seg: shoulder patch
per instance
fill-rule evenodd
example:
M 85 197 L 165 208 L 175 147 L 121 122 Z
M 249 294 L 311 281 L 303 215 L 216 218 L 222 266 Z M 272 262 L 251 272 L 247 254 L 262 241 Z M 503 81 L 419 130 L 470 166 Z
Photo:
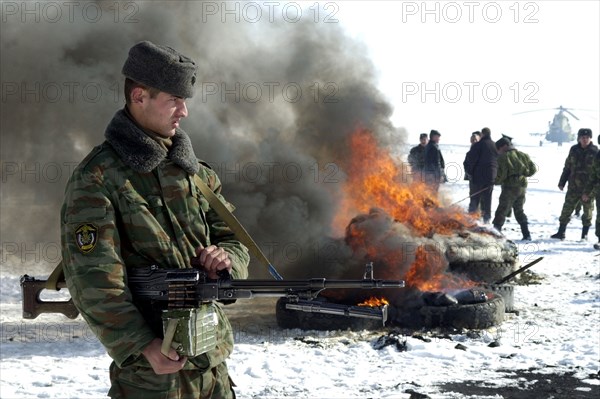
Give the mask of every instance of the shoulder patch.
M 85 223 L 80 225 L 79 225 L 75 231 L 75 238 L 76 244 L 80 252 L 87 254 L 93 251 L 96 246 L 98 239 L 98 227 L 91 223 Z

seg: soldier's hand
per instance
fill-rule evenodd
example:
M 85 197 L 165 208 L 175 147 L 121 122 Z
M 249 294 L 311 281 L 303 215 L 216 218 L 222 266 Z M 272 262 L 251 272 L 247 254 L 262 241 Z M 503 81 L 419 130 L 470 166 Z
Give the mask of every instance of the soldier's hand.
M 156 337 L 142 352 L 152 367 L 156 374 L 169 374 L 177 372 L 181 370 L 187 361 L 187 357 L 180 357 L 175 350 L 171 348 L 169 351 L 168 356 L 163 355 L 161 351 L 162 340 Z
M 586 203 L 588 202 L 590 198 L 587 194 L 583 194 L 581 198 L 583 202 L 587 202 Z
M 561 190 L 559 191 L 563 191 L 564 187 L 564 185 L 560 185 L 557 187 Z
M 221 270 L 227 270 L 230 274 L 232 267 L 231 260 L 228 253 L 224 249 L 211 244 L 210 246 L 205 248 L 201 246 L 196 249 L 196 254 L 199 260 L 200 265 L 206 270 L 209 278 L 214 279 L 218 278 L 217 272 Z

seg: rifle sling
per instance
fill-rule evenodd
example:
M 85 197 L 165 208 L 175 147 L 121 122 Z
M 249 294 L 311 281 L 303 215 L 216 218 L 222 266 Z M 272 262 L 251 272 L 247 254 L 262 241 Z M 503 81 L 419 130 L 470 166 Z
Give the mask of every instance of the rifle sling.
M 267 267 L 270 274 L 277 280 L 282 280 L 283 278 L 271 264 L 264 254 L 249 234 L 227 207 L 198 175 L 194 175 L 194 181 L 201 192 L 218 215 L 228 226 L 232 231 L 238 240 L 247 247 L 252 254 L 262 263 Z
M 49 276 L 46 281 L 45 288 L 49 290 L 55 290 L 57 291 L 61 289 L 58 286 L 59 281 L 65 281 L 62 260 L 61 260 Z
M 271 264 L 264 254 L 257 245 L 249 234 L 233 214 L 229 210 L 226 206 L 202 180 L 198 175 L 194 175 L 194 179 L 195 183 L 201 192 L 206 198 L 210 205 L 229 227 L 233 232 L 239 241 L 243 243 L 256 258 L 267 267 L 271 275 L 277 280 L 282 280 L 283 278 Z M 46 289 L 59 291 L 58 285 L 58 281 L 65 281 L 62 261 L 57 265 L 48 278 L 46 284 Z

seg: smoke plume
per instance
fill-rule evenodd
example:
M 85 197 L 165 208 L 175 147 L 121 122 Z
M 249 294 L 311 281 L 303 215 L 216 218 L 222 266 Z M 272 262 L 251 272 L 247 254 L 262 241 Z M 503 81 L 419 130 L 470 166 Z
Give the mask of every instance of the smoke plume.
M 63 10 L 59 20 L 55 9 L 39 5 L 40 19 L 19 9 L 21 3 L 14 3 L 12 8 L 3 8 L 1 77 L 2 87 L 1 127 L 2 203 L 1 223 L 3 263 L 15 256 L 28 263 L 39 257 L 51 264 L 59 241 L 59 215 L 65 183 L 73 169 L 94 146 L 103 142 L 104 129 L 114 113 L 124 105 L 120 70 L 131 46 L 144 39 L 173 47 L 197 61 L 200 79 L 195 97 L 188 102 L 189 117 L 182 122 L 182 128 L 191 136 L 197 156 L 214 167 L 224 184 L 224 195 L 236 208 L 236 215 L 285 277 L 334 274 L 322 266 L 337 268 L 349 252 L 331 227 L 348 163 L 346 140 L 358 126 L 372 131 L 382 146 L 404 144 L 404 132 L 393 127 L 389 120 L 392 108 L 376 87 L 375 69 L 364 45 L 347 37 L 339 23 L 315 22 L 314 18 L 284 19 L 276 8 L 272 20 L 265 9 L 258 22 L 214 12 L 225 3 L 189 2 L 175 2 L 111 2 L 98 2 L 84 10 L 85 3 Z M 252 265 L 251 277 L 267 276 L 261 265 Z M 102 16 L 91 21 L 98 9 Z M 240 14 L 244 3 L 237 4 Z

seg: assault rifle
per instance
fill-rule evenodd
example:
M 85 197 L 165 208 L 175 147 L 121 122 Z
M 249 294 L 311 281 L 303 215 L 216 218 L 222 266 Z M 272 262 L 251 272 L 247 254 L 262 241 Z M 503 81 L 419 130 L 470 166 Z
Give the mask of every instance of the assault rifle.
M 135 300 L 151 300 L 155 306 L 164 309 L 193 308 L 212 301 L 230 302 L 239 299 L 250 299 L 258 297 L 287 297 L 286 308 L 301 311 L 366 318 L 379 319 L 384 323 L 387 319 L 387 305 L 377 307 L 359 306 L 350 306 L 314 301 L 318 294 L 325 289 L 352 289 L 399 288 L 404 287 L 404 280 L 378 280 L 373 278 L 373 265 L 368 263 L 362 280 L 339 280 L 320 278 L 280 280 L 240 280 L 222 276 L 215 280 L 209 279 L 205 272 L 195 268 L 183 269 L 163 269 L 156 266 L 145 268 L 135 268 L 128 272 L 128 284 Z
M 377 280 L 373 278 L 373 264 L 368 263 L 362 280 L 338 280 L 321 278 L 280 280 L 264 280 L 256 279 L 240 280 L 222 277 L 216 280 L 209 279 L 203 271 L 194 268 L 178 269 L 164 269 L 154 266 L 130 269 L 127 274 L 128 284 L 135 299 L 152 301 L 157 307 L 165 309 L 190 308 L 212 301 L 233 301 L 239 299 L 251 299 L 257 297 L 287 297 L 286 308 L 308 312 L 321 313 L 376 319 L 380 319 L 384 324 L 387 319 L 387 306 L 372 307 L 364 306 L 349 306 L 313 300 L 325 289 L 350 289 L 401 288 L 405 285 L 403 280 Z M 43 290 L 48 288 L 46 280 L 40 280 L 24 275 L 21 279 L 23 318 L 32 319 L 43 313 L 61 313 L 72 319 L 79 315 L 71 299 L 62 301 L 41 300 L 40 295 Z M 61 280 L 56 286 L 57 291 L 67 286 Z

